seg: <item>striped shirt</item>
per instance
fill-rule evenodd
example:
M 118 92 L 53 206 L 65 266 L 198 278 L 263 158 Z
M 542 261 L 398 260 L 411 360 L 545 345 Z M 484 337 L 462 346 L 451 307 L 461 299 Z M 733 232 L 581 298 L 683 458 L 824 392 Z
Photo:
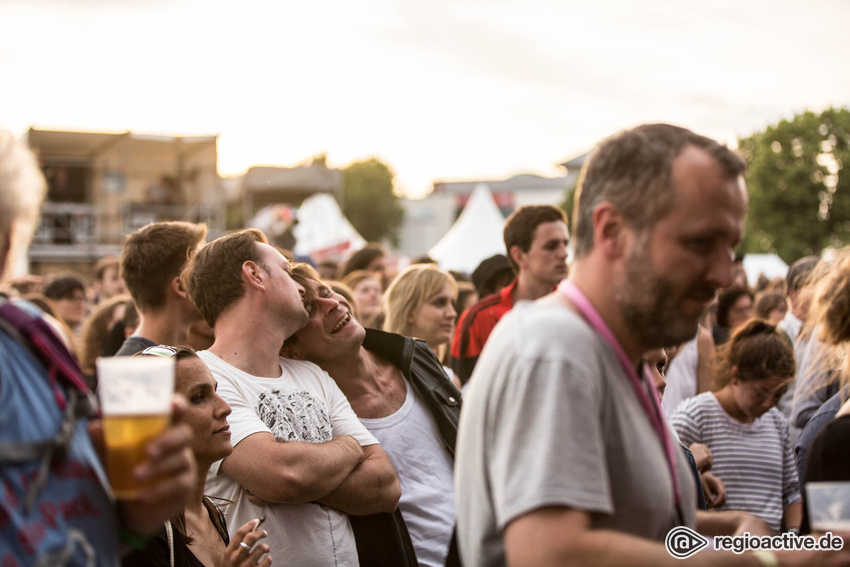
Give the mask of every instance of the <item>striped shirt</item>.
M 706 392 L 681 402 L 671 420 L 671 424 L 684 444 L 688 446 L 695 442 L 706 444 L 712 452 L 713 462 L 711 472 L 723 480 L 727 491 L 727 501 L 721 509 L 742 510 L 760 517 L 776 532 L 780 532 L 783 513 L 786 507 L 801 500 L 796 469 L 788 433 L 789 423 L 783 414 L 774 407 L 751 423 L 742 423 L 728 415 L 712 392 Z

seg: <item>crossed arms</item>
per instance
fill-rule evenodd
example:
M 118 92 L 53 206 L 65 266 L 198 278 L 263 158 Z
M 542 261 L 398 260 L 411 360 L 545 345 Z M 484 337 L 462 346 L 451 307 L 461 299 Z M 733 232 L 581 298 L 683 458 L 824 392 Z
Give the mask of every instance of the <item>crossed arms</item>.
M 396 509 L 401 492 L 397 474 L 391 462 L 378 443 L 361 447 L 353 437 L 344 436 L 325 443 L 277 442 L 271 433 L 261 432 L 248 436 L 235 446 L 232 454 L 222 461 L 221 471 L 235 480 L 256 497 L 269 502 L 297 504 L 315 501 L 351 515 L 365 515 L 383 512 L 390 513 Z

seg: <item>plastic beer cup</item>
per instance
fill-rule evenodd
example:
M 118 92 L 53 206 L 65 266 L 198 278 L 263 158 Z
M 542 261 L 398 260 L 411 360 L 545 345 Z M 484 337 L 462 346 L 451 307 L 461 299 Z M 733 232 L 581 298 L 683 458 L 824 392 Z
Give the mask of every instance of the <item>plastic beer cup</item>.
M 149 442 L 167 428 L 170 421 L 172 396 L 174 391 L 174 374 L 175 362 L 173 357 L 106 357 L 97 359 L 98 387 L 103 417 L 103 425 L 107 462 L 107 473 L 115 498 L 128 500 L 137 499 L 144 485 L 135 480 L 133 469 L 139 464 L 147 460 L 146 447 Z

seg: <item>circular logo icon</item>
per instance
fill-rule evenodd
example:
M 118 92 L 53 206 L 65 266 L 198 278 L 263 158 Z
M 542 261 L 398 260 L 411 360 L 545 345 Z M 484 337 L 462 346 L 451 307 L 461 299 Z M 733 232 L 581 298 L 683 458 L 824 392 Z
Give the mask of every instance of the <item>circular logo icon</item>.
M 669 531 L 665 539 L 665 545 L 668 552 L 673 558 L 684 559 L 690 557 L 704 548 L 708 545 L 708 539 L 688 527 L 680 526 Z

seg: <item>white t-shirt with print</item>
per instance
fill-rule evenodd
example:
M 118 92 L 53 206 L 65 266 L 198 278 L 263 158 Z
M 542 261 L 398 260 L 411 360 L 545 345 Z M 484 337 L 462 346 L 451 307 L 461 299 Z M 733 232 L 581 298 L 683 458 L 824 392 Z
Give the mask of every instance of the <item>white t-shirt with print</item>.
M 230 405 L 232 412 L 228 418 L 233 446 L 254 433 L 270 432 L 278 442 L 300 442 L 323 443 L 349 434 L 364 447 L 378 442 L 359 421 L 344 395 L 327 373 L 312 363 L 280 358 L 281 376 L 276 378 L 262 378 L 248 374 L 225 362 L 208 350 L 197 353 L 210 369 L 218 384 L 218 394 Z M 268 545 L 276 566 L 310 567 L 355 566 L 359 564 L 353 532 L 346 514 L 319 504 L 270 504 L 260 507 L 249 502 L 241 485 L 220 471 L 221 460 L 213 465 L 208 475 L 206 489 L 208 495 L 229 500 L 234 503 L 222 506 L 231 536 L 245 522 L 265 516 L 263 528 L 270 535 L 262 541 Z M 261 469 L 269 465 L 258 454 L 256 466 Z

